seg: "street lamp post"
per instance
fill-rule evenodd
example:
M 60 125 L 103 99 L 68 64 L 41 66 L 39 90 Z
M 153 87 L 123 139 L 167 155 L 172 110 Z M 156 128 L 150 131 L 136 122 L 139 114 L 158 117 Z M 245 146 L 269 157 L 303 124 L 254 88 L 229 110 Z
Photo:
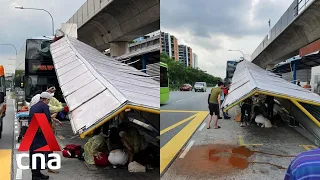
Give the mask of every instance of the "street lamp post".
M 34 8 L 30 8 L 18 7 L 14 7 L 17 9 L 23 9 L 34 10 L 38 10 L 47 12 L 50 16 L 52 21 L 52 33 L 54 37 L 54 21 L 53 17 L 50 12 L 44 9 Z
M 11 44 L 0 44 L 0 45 L 9 46 L 13 47 L 15 49 L 16 57 L 17 55 L 17 50 L 15 46 Z
M 230 51 L 237 51 L 242 53 L 244 60 L 245 59 L 244 55 L 245 56 L 243 52 L 240 50 L 227 50 Z

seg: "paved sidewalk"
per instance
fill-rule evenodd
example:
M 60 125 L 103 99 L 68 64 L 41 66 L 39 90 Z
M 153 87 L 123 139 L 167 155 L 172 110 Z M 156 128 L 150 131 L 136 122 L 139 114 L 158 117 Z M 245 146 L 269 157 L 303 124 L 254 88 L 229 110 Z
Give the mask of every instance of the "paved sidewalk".
M 243 128 L 239 127 L 239 123 L 232 120 L 240 110 L 231 109 L 229 114 L 233 117 L 231 120 L 219 120 L 220 129 L 206 129 L 207 118 L 193 136 L 180 153 L 161 179 L 166 180 L 187 180 L 210 179 L 221 180 L 225 179 L 248 180 L 255 179 L 274 180 L 283 179 L 287 168 L 294 156 L 302 152 L 315 147 L 311 142 L 302 136 L 293 129 L 287 126 L 269 129 L 257 127 L 256 125 L 251 125 Z M 238 147 L 245 146 L 242 148 Z
M 61 164 L 61 168 L 58 174 L 49 174 L 51 180 L 99 180 L 103 179 L 108 180 L 137 180 L 141 179 L 148 180 L 159 179 L 159 169 L 154 169 L 149 172 L 145 173 L 130 173 L 125 169 L 114 169 L 109 167 L 105 168 L 98 168 L 92 165 L 88 165 L 83 161 L 77 159 L 73 159 L 65 158 L 61 156 L 62 160 Z M 56 138 L 59 144 L 63 148 L 67 144 L 79 144 L 83 147 L 87 140 L 88 139 L 82 139 L 77 135 L 73 135 L 70 123 L 69 121 L 64 121 L 64 126 L 57 126 L 57 133 Z M 31 170 L 18 170 L 15 162 L 14 165 L 14 179 L 31 180 Z M 22 165 L 28 165 L 28 159 L 24 159 Z M 43 171 L 44 174 L 48 174 L 47 171 Z M 18 152 L 15 148 L 15 154 Z M 16 160 L 14 155 L 14 157 L 14 163 Z

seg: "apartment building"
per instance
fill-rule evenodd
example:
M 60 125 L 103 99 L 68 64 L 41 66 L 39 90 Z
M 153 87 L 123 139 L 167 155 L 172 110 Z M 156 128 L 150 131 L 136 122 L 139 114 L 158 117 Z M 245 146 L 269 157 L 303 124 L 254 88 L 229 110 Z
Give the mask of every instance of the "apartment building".
M 172 35 L 168 34 L 170 33 L 161 32 L 161 40 L 160 38 L 161 46 L 160 50 L 161 54 L 162 52 L 166 53 L 169 57 L 177 61 L 179 60 L 178 49 L 178 41 L 176 37 Z
M 193 57 L 192 48 L 189 47 L 185 45 L 178 45 L 179 51 L 179 61 L 187 67 L 193 67 Z
M 198 58 L 197 54 L 193 53 L 193 68 L 197 69 L 198 67 Z

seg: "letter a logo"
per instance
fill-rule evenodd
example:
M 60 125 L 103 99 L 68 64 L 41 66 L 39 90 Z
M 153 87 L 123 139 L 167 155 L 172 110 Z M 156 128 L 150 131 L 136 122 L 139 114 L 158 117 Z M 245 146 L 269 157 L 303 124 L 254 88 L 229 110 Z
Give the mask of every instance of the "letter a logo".
M 47 144 L 47 145 L 40 148 L 34 151 L 61 151 L 61 150 L 57 141 L 50 126 L 49 122 L 45 114 L 43 113 L 35 113 L 27 130 L 18 150 L 19 151 L 27 151 L 29 150 L 31 145 L 38 130 L 40 126 L 40 128 L 46 140 Z

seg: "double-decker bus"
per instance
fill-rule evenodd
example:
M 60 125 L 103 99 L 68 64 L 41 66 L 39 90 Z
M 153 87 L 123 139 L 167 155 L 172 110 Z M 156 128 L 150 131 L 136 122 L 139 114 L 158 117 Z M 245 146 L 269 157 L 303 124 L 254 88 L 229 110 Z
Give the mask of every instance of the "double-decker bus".
M 169 86 L 168 69 L 168 65 L 164 63 L 160 62 L 160 104 L 162 104 L 166 103 L 169 99 Z
M 5 74 L 3 65 L 0 65 L 0 139 L 2 138 L 3 124 L 3 118 L 5 117 L 6 111 L 6 89 Z
M 22 47 L 19 52 L 17 59 L 17 66 L 15 72 L 15 87 L 20 93 L 20 98 L 17 102 L 19 101 L 25 104 L 31 101 L 32 97 L 36 94 L 37 91 L 45 91 L 50 84 L 56 87 L 56 91 L 55 96 L 60 102 L 65 103 L 56 75 L 50 50 L 50 44 L 53 43 L 53 38 L 40 37 L 42 38 L 37 38 L 27 39 Z

